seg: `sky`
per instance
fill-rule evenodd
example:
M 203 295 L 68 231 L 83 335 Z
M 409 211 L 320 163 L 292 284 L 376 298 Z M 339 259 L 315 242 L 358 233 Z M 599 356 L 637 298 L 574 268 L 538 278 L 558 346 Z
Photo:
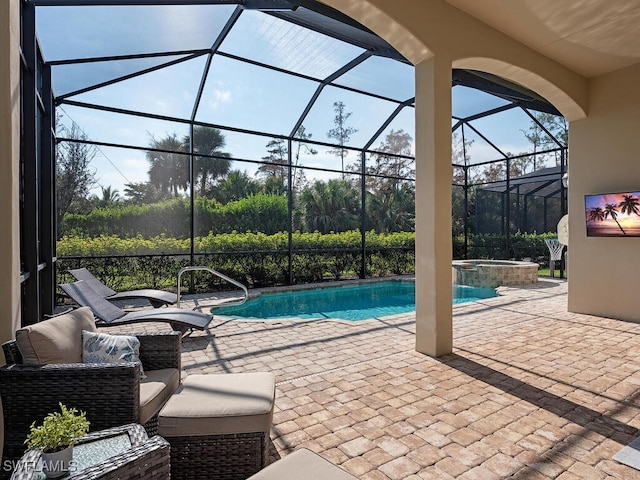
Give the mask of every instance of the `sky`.
M 209 48 L 233 11 L 233 6 L 195 6 L 38 7 L 36 11 L 37 31 L 46 61 Z M 199 121 L 280 135 L 288 135 L 318 86 L 317 82 L 216 55 L 212 62 L 195 119 Z M 244 11 L 220 47 L 221 52 L 246 58 L 319 79 L 326 77 L 362 53 L 362 49 L 255 11 Z M 73 96 L 72 100 L 186 119 L 191 117 L 207 56 L 203 55 L 160 70 Z M 315 141 L 330 142 L 327 133 L 333 126 L 334 102 L 343 101 L 350 116 L 346 124 L 358 130 L 350 138 L 349 145 L 357 148 L 365 145 L 396 107 L 396 103 L 329 86 L 323 90 L 302 124 Z M 63 124 L 75 122 L 90 140 L 147 147 L 151 139 L 175 133 L 181 138 L 189 132 L 186 124 L 92 110 L 63 104 L 59 111 Z M 359 88 L 401 102 L 414 96 L 413 67 L 386 58 L 372 57 L 335 81 L 341 85 Z M 182 57 L 178 56 L 53 66 L 53 84 L 56 95 L 64 95 L 79 89 Z M 149 165 L 142 150 L 101 147 L 92 163 L 98 182 L 94 190 L 109 186 L 122 193 L 125 183 L 147 181 Z M 530 119 L 519 108 L 475 122 L 474 126 L 506 152 L 519 153 L 531 149 L 523 133 L 530 125 Z M 452 92 L 453 115 L 464 116 L 507 103 L 496 97 L 457 85 Z M 224 131 L 227 151 L 237 158 L 258 160 L 267 154 L 265 146 L 271 137 Z M 466 136 L 473 141 L 469 153 L 473 163 L 500 158 L 499 154 L 480 137 L 471 132 Z M 405 107 L 388 128 L 372 145 L 376 147 L 391 129 L 407 131 L 415 138 L 413 107 Z M 303 165 L 339 169 L 340 160 L 323 147 L 317 147 L 318 154 L 302 156 Z M 232 168 L 254 173 L 256 166 L 235 161 Z M 306 178 L 333 178 L 338 174 L 309 173 Z M 356 160 L 355 151 L 347 155 L 347 164 Z

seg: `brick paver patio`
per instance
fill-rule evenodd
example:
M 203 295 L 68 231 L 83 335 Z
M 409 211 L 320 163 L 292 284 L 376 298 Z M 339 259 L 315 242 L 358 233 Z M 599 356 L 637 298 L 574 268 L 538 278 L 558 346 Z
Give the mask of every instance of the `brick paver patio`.
M 272 461 L 300 447 L 307 447 L 363 480 L 472 479 L 640 479 L 640 472 L 611 460 L 613 455 L 640 434 L 640 324 L 566 312 L 566 281 L 546 278 L 534 286 L 525 288 L 500 288 L 501 297 L 454 307 L 454 353 L 435 359 L 415 352 L 414 313 L 356 323 L 329 321 L 214 321 L 210 332 L 195 332 L 183 340 L 183 364 L 186 374 L 258 371 L 273 371 L 277 378 L 276 407 L 272 432 Z

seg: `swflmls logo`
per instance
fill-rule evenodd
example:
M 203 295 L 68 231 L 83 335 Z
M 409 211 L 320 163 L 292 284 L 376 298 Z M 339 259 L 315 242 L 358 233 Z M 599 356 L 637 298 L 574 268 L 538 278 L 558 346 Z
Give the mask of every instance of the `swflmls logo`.
M 68 462 L 63 460 L 52 460 L 50 461 L 42 461 L 42 470 L 50 472 L 55 471 L 75 471 L 76 467 L 75 462 L 72 460 Z
M 66 462 L 62 461 L 41 462 L 35 461 L 29 461 L 25 462 L 8 460 L 4 460 L 2 466 L 2 470 L 6 472 L 12 472 L 19 467 L 22 472 L 40 472 L 44 470 L 53 471 L 51 470 L 62 469 L 72 472 L 77 470 L 76 462 L 72 460 L 68 464 L 68 468 L 66 468 Z
M 2 466 L 2 470 L 6 472 L 11 472 L 15 470 L 19 463 L 18 461 L 4 460 Z M 26 471 L 30 472 L 34 470 L 36 466 L 36 462 L 23 462 Z

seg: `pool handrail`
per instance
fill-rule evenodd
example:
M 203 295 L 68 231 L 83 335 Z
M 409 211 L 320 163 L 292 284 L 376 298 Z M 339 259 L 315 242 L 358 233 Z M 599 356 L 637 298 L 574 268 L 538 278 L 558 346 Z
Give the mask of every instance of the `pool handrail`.
M 177 278 L 177 299 L 176 306 L 180 309 L 181 293 L 181 277 L 183 273 L 191 271 L 206 271 L 234 285 L 242 290 L 244 295 L 242 299 L 234 302 L 225 303 L 221 305 L 214 305 L 217 306 L 236 306 L 244 304 L 247 300 L 249 295 L 246 286 L 222 273 L 207 266 L 188 266 L 180 269 Z M 197 305 L 194 310 L 202 308 L 209 305 Z

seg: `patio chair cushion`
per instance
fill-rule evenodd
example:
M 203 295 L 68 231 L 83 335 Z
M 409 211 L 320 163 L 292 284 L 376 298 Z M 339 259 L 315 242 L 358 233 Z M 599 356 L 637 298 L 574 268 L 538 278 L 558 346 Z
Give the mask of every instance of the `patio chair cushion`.
M 204 435 L 236 434 L 258 432 L 268 432 L 272 425 L 275 389 L 275 376 L 269 372 L 250 372 L 252 373 L 193 375 L 188 376 L 160 412 L 159 426 L 160 434 L 167 437 L 180 437 Z
M 94 332 L 97 330 L 91 308 L 83 307 L 70 312 L 20 329 L 16 331 L 16 341 L 25 364 L 48 364 L 71 363 L 82 363 L 82 330 Z
M 140 370 L 141 378 L 145 378 L 144 370 L 139 356 L 140 342 L 136 336 L 130 335 L 112 335 L 105 333 L 82 330 L 83 349 L 82 356 L 83 363 L 117 363 L 136 362 L 141 364 Z
M 313 452 L 305 448 L 301 448 L 281 459 L 273 463 L 246 480 L 298 480 L 302 478 L 306 480 L 356 480 L 356 478 Z
M 139 423 L 144 424 L 157 414 L 160 409 L 177 389 L 180 381 L 180 373 L 178 369 L 170 368 L 166 369 L 151 370 L 146 372 L 146 377 L 140 381 L 140 418 Z

